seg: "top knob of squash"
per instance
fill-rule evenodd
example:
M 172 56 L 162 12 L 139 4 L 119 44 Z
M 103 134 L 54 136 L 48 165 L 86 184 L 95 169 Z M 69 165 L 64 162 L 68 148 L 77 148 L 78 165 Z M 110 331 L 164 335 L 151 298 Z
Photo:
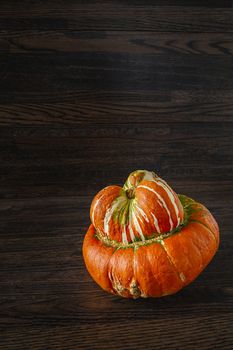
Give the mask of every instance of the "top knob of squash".
M 106 187 L 95 196 L 92 202 L 90 212 L 91 220 L 97 231 L 102 235 L 112 240 L 126 244 L 139 240 L 144 241 L 147 239 L 175 230 L 183 223 L 184 217 L 184 212 L 183 207 L 177 195 L 166 182 L 159 177 L 153 172 L 145 170 L 138 170 L 131 173 L 124 184 L 123 188 L 115 185 Z

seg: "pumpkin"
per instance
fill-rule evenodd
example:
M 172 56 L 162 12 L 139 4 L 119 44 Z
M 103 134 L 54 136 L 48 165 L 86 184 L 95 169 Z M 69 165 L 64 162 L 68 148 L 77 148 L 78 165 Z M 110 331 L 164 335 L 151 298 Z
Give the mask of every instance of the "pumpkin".
M 87 269 L 92 277 L 105 291 L 128 298 L 149 297 L 159 297 L 175 293 L 193 281 L 208 264 L 218 249 L 219 243 L 219 230 L 218 225 L 213 216 L 205 206 L 186 196 L 176 194 L 166 182 L 153 172 L 142 170 L 137 170 L 130 174 L 123 187 L 117 186 L 108 186 L 96 194 L 91 204 L 90 212 L 91 224 L 85 236 L 83 244 L 83 255 Z

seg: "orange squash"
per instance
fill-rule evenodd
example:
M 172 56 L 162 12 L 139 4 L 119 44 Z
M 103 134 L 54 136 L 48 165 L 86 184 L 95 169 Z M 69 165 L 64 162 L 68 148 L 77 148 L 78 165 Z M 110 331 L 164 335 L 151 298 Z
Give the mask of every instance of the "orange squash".
M 130 174 L 123 188 L 118 186 L 109 186 L 100 191 L 93 199 L 90 210 L 91 224 L 85 236 L 83 246 L 83 254 L 86 267 L 93 278 L 105 291 L 128 298 L 149 297 L 159 297 L 175 293 L 193 281 L 209 263 L 219 246 L 219 228 L 213 216 L 203 205 L 183 195 L 177 195 L 165 181 L 158 177 L 155 173 L 144 170 L 139 170 Z

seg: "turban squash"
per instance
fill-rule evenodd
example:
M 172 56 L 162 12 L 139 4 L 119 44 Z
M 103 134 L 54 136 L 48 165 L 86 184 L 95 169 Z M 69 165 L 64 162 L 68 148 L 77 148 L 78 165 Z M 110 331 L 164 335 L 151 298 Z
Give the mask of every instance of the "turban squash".
M 93 199 L 90 210 L 91 224 L 85 236 L 83 246 L 83 255 L 86 266 L 93 279 L 106 291 L 127 298 L 150 297 L 159 297 L 175 293 L 193 281 L 208 264 L 218 249 L 219 241 L 219 231 L 218 226 L 213 216 L 205 206 L 184 195 L 177 195 L 166 182 L 154 173 L 144 170 L 139 170 L 130 174 L 123 188 L 118 186 L 109 186 L 101 190 Z

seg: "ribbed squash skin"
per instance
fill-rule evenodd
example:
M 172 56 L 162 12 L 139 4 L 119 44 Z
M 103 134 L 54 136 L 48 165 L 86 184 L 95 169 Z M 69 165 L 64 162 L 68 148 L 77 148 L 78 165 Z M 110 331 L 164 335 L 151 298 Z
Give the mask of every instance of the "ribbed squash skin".
M 128 298 L 149 297 L 159 297 L 175 293 L 193 281 L 207 265 L 213 257 L 217 250 L 219 245 L 219 228 L 214 218 L 206 207 L 184 196 L 185 201 L 188 205 L 186 210 L 180 202 L 181 210 L 186 220 L 181 223 L 177 230 L 173 232 L 159 235 L 154 235 L 151 239 L 146 237 L 145 241 L 137 241 L 126 244 L 119 240 L 107 237 L 101 231 L 97 231 L 92 222 L 85 236 L 83 246 L 83 255 L 86 266 L 91 276 L 105 291 Z M 115 186 L 114 189 L 116 192 L 120 189 Z M 116 236 L 120 239 L 120 235 Z
M 130 174 L 123 188 L 119 186 L 109 186 L 100 191 L 93 199 L 90 210 L 90 217 L 92 222 L 96 229 L 104 235 L 119 242 L 129 243 L 136 239 L 142 239 L 150 237 L 153 234 L 159 234 L 173 230 L 183 221 L 184 215 L 183 208 L 177 195 L 168 185 L 167 183 L 152 172 L 138 170 Z M 127 192 L 131 192 L 132 198 L 128 198 Z

